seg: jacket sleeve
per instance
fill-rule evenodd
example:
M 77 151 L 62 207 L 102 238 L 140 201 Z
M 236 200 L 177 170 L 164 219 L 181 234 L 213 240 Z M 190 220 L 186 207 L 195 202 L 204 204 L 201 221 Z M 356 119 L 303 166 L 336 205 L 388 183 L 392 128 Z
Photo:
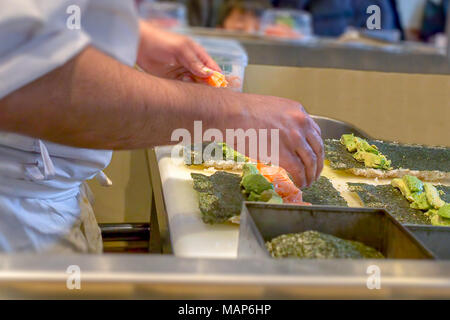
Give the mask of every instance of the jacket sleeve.
M 5 96 L 60 66 L 69 60 L 89 44 L 90 40 L 88 35 L 81 29 L 68 28 L 67 22 L 71 15 L 66 12 L 69 6 L 75 4 L 82 10 L 87 1 L 61 0 L 57 1 L 49 0 L 45 1 L 35 0 L 0 1 L 0 98 Z

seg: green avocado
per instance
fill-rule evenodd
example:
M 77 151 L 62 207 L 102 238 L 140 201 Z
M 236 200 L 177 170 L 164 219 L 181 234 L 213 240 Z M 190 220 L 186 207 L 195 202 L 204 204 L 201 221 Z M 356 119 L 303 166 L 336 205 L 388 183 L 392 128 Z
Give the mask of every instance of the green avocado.
M 406 199 L 412 202 L 414 200 L 412 196 L 412 194 L 410 190 L 403 179 L 399 178 L 396 178 L 391 181 L 391 185 L 396 188 L 398 188 Z
M 416 177 L 415 176 L 407 175 L 406 175 L 402 177 L 403 181 L 404 181 L 411 193 L 420 192 L 422 192 L 424 188 L 423 183 L 423 182 Z
M 437 209 L 438 209 L 445 205 L 445 202 L 441 199 L 438 191 L 432 184 L 428 183 L 424 183 L 424 188 L 427 199 L 431 206 Z
M 260 174 L 255 174 L 251 173 L 253 174 L 248 174 L 243 177 L 241 183 L 247 193 L 249 193 L 253 192 L 257 194 L 261 194 L 263 191 L 268 190 L 273 188 L 272 184 L 262 175 Z
M 438 215 L 444 218 L 450 219 L 450 204 L 446 203 L 448 204 L 443 205 L 437 212 Z
M 357 151 L 353 156 L 355 159 L 361 162 L 364 162 L 365 166 L 367 167 L 383 169 L 390 169 L 390 166 L 391 162 L 386 159 L 384 155 L 378 154 L 373 153 L 365 151 Z
M 272 189 L 270 189 L 262 192 L 260 196 L 260 201 L 261 201 L 274 204 L 281 204 L 283 203 L 283 199 Z
M 432 208 L 432 207 L 428 201 L 427 198 L 426 194 L 422 192 L 423 193 L 413 193 L 412 195 L 413 201 L 410 205 L 410 207 L 414 209 L 427 210 Z
M 434 214 L 431 218 L 431 222 L 433 226 L 450 226 L 450 219 L 444 218 L 437 214 Z
M 259 174 L 259 170 L 257 169 L 256 165 L 249 163 L 247 163 L 243 165 L 243 176 L 245 176 L 249 174 Z
M 392 170 L 391 161 L 387 159 L 385 155 L 381 154 L 377 147 L 375 145 L 371 145 L 365 140 L 361 138 L 356 137 L 352 134 L 343 134 L 340 139 L 340 143 L 345 146 L 348 151 L 352 153 L 355 152 L 353 155 L 354 159 L 360 162 L 364 162 L 365 167 L 376 168 L 374 169 Z
M 357 150 L 356 141 L 356 139 L 353 134 L 343 134 L 341 137 L 340 142 L 346 147 L 349 152 L 353 152 Z
M 233 160 L 233 161 L 242 163 L 243 162 L 248 162 L 249 159 L 245 156 L 235 150 L 227 145 L 226 143 L 220 143 L 218 144 L 222 146 L 222 149 L 224 160 Z
M 357 150 L 363 151 L 375 154 L 377 155 L 380 154 L 376 146 L 372 145 L 371 145 L 365 140 L 358 137 L 356 137 L 356 144 Z
M 247 198 L 248 201 L 253 201 L 257 202 L 261 201 L 261 197 L 260 195 L 255 193 L 256 192 L 250 192 L 249 196 Z

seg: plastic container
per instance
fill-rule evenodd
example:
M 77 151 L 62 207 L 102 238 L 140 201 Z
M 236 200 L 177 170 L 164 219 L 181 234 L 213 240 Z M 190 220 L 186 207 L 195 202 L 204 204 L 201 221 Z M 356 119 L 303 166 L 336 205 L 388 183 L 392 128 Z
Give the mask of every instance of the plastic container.
M 188 25 L 187 20 L 187 12 L 186 7 L 184 4 L 172 2 L 157 2 L 146 0 L 139 5 L 139 13 L 140 17 L 160 27 L 167 29 L 177 29 L 186 27 Z
M 275 38 L 292 39 L 309 39 L 313 35 L 312 18 L 310 14 L 304 11 L 298 10 L 287 10 L 269 9 L 265 10 L 261 18 L 259 34 L 261 35 Z
M 195 41 L 205 48 L 208 53 L 216 62 L 221 68 L 229 83 L 229 87 L 233 90 L 242 92 L 245 73 L 245 69 L 248 64 L 248 56 L 245 50 L 238 41 L 234 40 L 208 37 L 192 37 Z

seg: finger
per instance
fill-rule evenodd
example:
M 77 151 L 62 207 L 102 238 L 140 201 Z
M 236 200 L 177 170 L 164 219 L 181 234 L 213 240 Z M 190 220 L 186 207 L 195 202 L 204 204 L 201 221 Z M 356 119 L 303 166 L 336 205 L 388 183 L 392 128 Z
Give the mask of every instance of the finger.
M 211 75 L 212 71 L 202 62 L 193 49 L 191 45 L 187 45 L 180 53 L 178 57 L 179 63 L 187 69 L 193 74 L 199 77 L 205 78 Z
M 168 70 L 166 74 L 168 78 L 172 79 L 176 79 L 180 77 L 180 75 L 182 75 L 186 73 L 190 73 L 185 67 L 181 66 L 176 66 L 178 67 L 174 67 Z
M 314 128 L 320 137 L 322 135 L 320 126 L 311 118 L 312 122 L 312 124 Z
M 192 82 L 190 83 L 196 82 L 194 78 L 191 76 L 193 75 L 187 74 L 183 75 L 179 80 L 180 80 L 184 82 Z
M 298 146 L 295 150 L 298 155 L 301 159 L 305 167 L 306 179 L 306 186 L 310 186 L 315 180 L 317 169 L 317 158 L 313 150 L 305 138 L 302 137 L 298 142 Z
M 288 172 L 292 178 L 296 186 L 300 188 L 304 188 L 307 184 L 307 180 L 305 171 L 305 167 L 301 159 L 297 155 L 294 155 L 293 163 L 289 164 L 286 165 L 285 168 Z
M 198 44 L 194 42 L 193 45 L 195 49 L 195 51 L 200 60 L 205 64 L 205 66 L 211 69 L 222 73 L 221 69 L 218 65 L 206 51 L 203 47 Z
M 236 76 L 227 76 L 226 79 L 228 82 L 228 87 L 235 88 L 240 88 L 242 83 L 240 78 Z
M 309 144 L 314 152 L 316 156 L 317 160 L 317 163 L 315 177 L 314 181 L 318 179 L 320 176 L 321 171 L 323 170 L 324 162 L 324 154 L 323 141 L 316 131 L 313 130 L 311 133 L 307 135 L 306 139 Z

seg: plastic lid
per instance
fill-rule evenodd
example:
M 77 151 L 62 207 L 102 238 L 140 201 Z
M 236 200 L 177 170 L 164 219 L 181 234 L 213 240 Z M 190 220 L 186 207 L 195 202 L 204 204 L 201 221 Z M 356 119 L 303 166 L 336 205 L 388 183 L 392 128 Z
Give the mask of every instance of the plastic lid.
M 245 50 L 239 42 L 235 40 L 218 38 L 210 37 L 206 37 L 194 36 L 193 39 L 205 48 L 209 55 L 210 55 L 216 60 L 229 61 L 233 63 L 240 64 L 247 67 L 248 61 L 248 56 Z

